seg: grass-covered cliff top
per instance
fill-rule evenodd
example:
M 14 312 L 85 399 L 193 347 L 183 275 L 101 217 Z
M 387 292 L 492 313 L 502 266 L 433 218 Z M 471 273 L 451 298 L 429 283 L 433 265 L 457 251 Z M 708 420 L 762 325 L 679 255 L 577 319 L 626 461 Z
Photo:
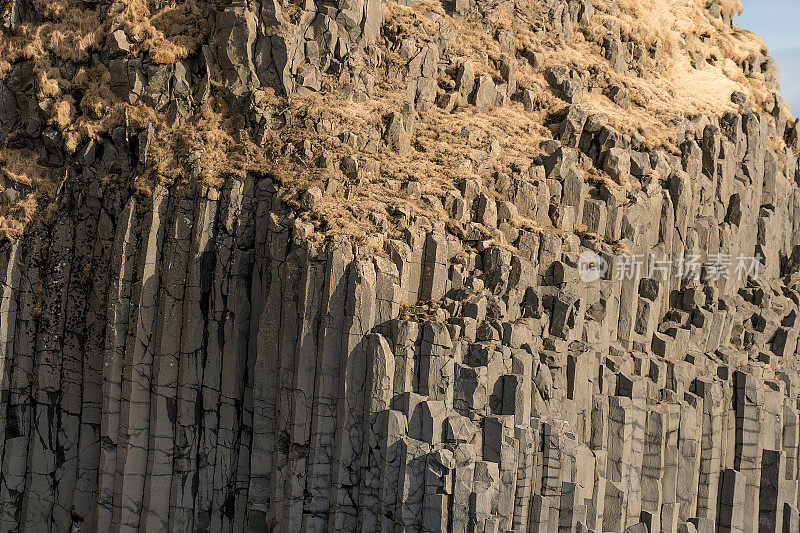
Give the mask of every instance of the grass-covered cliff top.
M 10 238 L 20 234 L 31 218 L 44 212 L 60 181 L 94 171 L 85 154 L 113 141 L 115 128 L 122 128 L 131 151 L 141 150 L 147 129 L 148 155 L 131 164 L 96 168 L 97 178 L 116 183 L 126 182 L 145 195 L 155 182 L 202 181 L 213 186 L 251 171 L 274 175 L 284 183 L 287 203 L 303 212 L 319 233 L 345 233 L 361 238 L 373 231 L 394 232 L 396 212 L 423 214 L 442 225 L 448 222 L 441 207 L 448 191 L 469 176 L 491 187 L 498 177 L 528 171 L 544 140 L 552 138 L 570 103 L 602 115 L 637 147 L 676 151 L 677 130 L 700 127 L 706 119 L 739 110 L 730 95 L 740 91 L 757 111 L 773 106 L 777 77 L 763 40 L 730 22 L 742 10 L 739 1 L 671 0 L 625 0 L 450 2 L 423 1 L 409 6 L 387 2 L 377 38 L 347 55 L 344 70 L 321 73 L 301 64 L 293 73 L 300 82 L 291 96 L 252 80 L 244 95 L 232 95 L 216 38 L 226 30 L 223 13 L 249 11 L 244 30 L 235 29 L 230 38 L 254 39 L 241 47 L 241 63 L 257 60 L 263 36 L 277 36 L 290 46 L 304 46 L 297 38 L 319 30 L 319 13 L 290 4 L 251 5 L 195 2 L 164 3 L 139 0 L 101 4 L 77 1 L 7 0 L 0 11 L 0 186 L 12 189 L 0 204 L 0 229 Z M 473 80 L 493 87 L 491 102 L 458 97 Z M 586 168 L 591 179 L 605 180 L 602 170 Z

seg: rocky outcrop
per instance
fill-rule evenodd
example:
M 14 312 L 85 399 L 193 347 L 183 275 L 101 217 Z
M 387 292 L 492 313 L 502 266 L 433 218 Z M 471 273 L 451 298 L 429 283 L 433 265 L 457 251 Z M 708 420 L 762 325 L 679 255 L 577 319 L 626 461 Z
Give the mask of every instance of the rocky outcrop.
M 216 58 L 226 86 L 237 96 L 263 86 L 271 87 L 290 93 L 320 89 L 323 76 L 339 73 L 352 67 L 348 64 L 368 42 L 373 41 L 378 34 L 382 19 L 380 2 L 373 0 L 362 0 L 329 6 L 312 2 L 302 5 L 285 5 L 273 0 L 263 0 L 254 11 L 247 5 L 234 3 L 223 10 L 216 18 L 215 37 Z
M 687 135 L 683 159 L 651 153 L 644 159 L 623 147 L 619 152 L 662 173 L 663 181 L 643 179 L 631 201 L 621 205 L 610 188 L 566 195 L 576 168 L 566 147 L 553 152 L 545 185 L 562 184 L 559 219 L 577 225 L 577 212 L 593 233 L 521 231 L 515 253 L 469 237 L 463 240 L 410 226 L 401 240 L 386 239 L 380 252 L 337 239 L 318 246 L 306 239 L 302 221 L 280 204 L 280 187 L 269 178 L 249 177 L 218 190 L 197 185 L 157 188 L 148 200 L 78 182 L 62 190 L 55 223 L 36 225 L 25 239 L 2 246 L 2 342 L 4 415 L 0 485 L 4 501 L 2 528 L 225 530 L 249 529 L 367 531 L 398 528 L 430 531 L 683 530 L 694 528 L 749 531 L 798 522 L 797 291 L 779 281 L 798 236 L 790 215 L 797 188 L 786 176 L 792 166 L 762 142 L 770 127 L 762 115 L 726 116 L 722 129 L 710 124 L 697 141 Z M 762 276 L 679 279 L 652 261 L 618 279 L 614 274 L 625 257 L 598 245 L 597 234 L 616 233 L 632 254 L 697 253 L 708 276 L 712 255 L 763 255 Z M 496 202 L 480 184 L 465 184 L 465 219 L 501 220 L 514 211 L 538 210 L 536 182 L 516 182 L 513 200 Z M 582 282 L 578 257 L 593 249 L 612 264 L 604 277 Z M 571 111 L 564 132 L 575 128 Z
M 401 16 L 384 25 L 379 2 L 217 5 L 207 42 L 184 59 L 162 64 L 134 54 L 139 44 L 120 29 L 109 32 L 95 61 L 109 66 L 112 93 L 132 106 L 142 103 L 165 115 L 173 144 L 166 143 L 163 122 L 133 131 L 134 106 L 121 123 L 70 152 L 54 124 L 28 83 L 34 75 L 31 59 L 16 58 L 0 88 L 0 155 L 25 148 L 40 154 L 39 164 L 62 172 L 50 204 L 0 251 L 0 531 L 425 531 L 480 532 L 797 531 L 800 523 L 800 387 L 798 361 L 800 243 L 798 129 L 777 93 L 765 104 L 752 96 L 777 86 L 773 63 L 762 54 L 734 66 L 763 77 L 750 93 L 727 92 L 719 114 L 693 115 L 671 124 L 674 146 L 657 146 L 594 107 L 598 99 L 619 114 L 646 109 L 630 80 L 657 77 L 672 63 L 661 43 L 637 38 L 613 2 L 537 1 L 533 27 L 548 40 L 546 53 L 499 30 L 492 36 L 493 57 L 449 57 L 458 19 L 493 24 L 521 6 L 460 2 L 427 12 L 426 22 L 439 25 L 424 38 Z M 366 105 L 390 82 L 402 84 L 403 98 L 364 129 L 330 114 L 277 106 L 264 95 L 267 88 L 304 98 L 334 84 L 348 106 Z M 298 162 L 308 180 L 302 187 L 272 167 L 241 164 L 216 182 L 210 172 L 225 141 L 247 153 L 274 141 L 276 159 Z M 586 73 L 576 66 L 542 63 L 576 41 L 607 62 L 608 71 Z M 526 143 L 533 115 L 548 134 L 533 146 L 487 138 L 488 149 L 472 149 L 497 116 Z M 18 196 L 37 194 L 33 183 L 13 173 L 4 158 L 4 208 L 21 210 Z M 211 100 L 234 125 L 197 147 L 196 119 L 209 120 Z M 323 211 L 344 212 L 366 228 L 357 239 L 324 225 Z M 423 160 L 412 180 L 382 173 L 388 155 L 401 161 Z M 698 12 L 734 32 L 728 3 L 709 2 Z M 148 177 L 168 154 L 183 172 L 176 179 L 125 180 Z M 692 68 L 714 63 L 687 34 L 682 36 Z M 33 20 L 23 4 L 14 2 L 2 32 Z M 451 163 L 433 142 L 458 139 L 458 159 Z M 500 157 L 505 150 L 519 155 L 510 165 Z

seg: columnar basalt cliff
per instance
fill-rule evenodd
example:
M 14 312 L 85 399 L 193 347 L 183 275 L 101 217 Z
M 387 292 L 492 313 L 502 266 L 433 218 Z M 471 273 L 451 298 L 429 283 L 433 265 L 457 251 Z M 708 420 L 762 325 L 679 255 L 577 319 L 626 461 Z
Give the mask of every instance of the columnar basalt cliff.
M 733 23 L 742 6 L 732 0 L 568 0 L 417 2 L 116 2 L 0 0 L 0 229 L 0 531 L 232 531 L 619 532 L 800 531 L 800 375 L 797 362 L 800 303 L 800 128 L 779 96 L 777 72 L 763 42 Z M 587 257 L 605 269 L 587 271 Z

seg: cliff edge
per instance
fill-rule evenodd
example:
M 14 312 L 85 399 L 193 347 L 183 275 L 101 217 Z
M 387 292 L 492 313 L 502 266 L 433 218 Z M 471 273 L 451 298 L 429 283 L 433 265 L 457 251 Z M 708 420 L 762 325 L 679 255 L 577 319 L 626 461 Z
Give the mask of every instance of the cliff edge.
M 207 2 L 0 0 L 0 531 L 297 531 L 556 532 L 798 531 L 800 527 L 800 377 L 797 359 L 800 304 L 800 130 L 779 93 L 778 71 L 762 39 L 734 24 L 742 5 L 732 0 L 612 0 Z

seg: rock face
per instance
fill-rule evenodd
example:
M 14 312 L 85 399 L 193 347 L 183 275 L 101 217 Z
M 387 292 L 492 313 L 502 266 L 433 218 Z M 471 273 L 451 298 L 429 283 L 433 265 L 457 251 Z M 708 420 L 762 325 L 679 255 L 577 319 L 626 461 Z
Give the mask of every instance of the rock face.
M 5 402 L 2 442 L 2 528 L 191 530 L 298 529 L 372 532 L 379 529 L 540 531 L 571 530 L 623 531 L 642 523 L 652 531 L 673 531 L 690 525 L 750 532 L 797 520 L 798 383 L 796 370 L 798 293 L 775 277 L 678 282 L 647 264 L 624 279 L 579 280 L 571 235 L 525 234 L 519 254 L 489 246 L 479 253 L 451 236 L 408 232 L 404 243 L 386 239 L 387 259 L 337 239 L 316 247 L 303 239 L 270 178 L 249 178 L 217 190 L 202 186 L 158 188 L 146 203 L 122 193 L 84 191 L 78 184 L 63 191 L 55 224 L 37 223 L 21 241 L 2 246 L 2 380 Z M 669 165 L 669 191 L 653 185 L 625 207 L 595 200 L 592 210 L 623 219 L 624 237 L 636 254 L 664 250 L 763 254 L 763 272 L 787 273 L 778 262 L 798 238 L 783 200 L 764 206 L 765 182 L 785 178 L 764 173 L 767 150 L 758 141 L 763 117 L 740 117 L 750 124 L 747 151 L 729 167 L 760 169 L 746 189 L 729 174 L 693 177 L 716 182 L 714 199 L 720 206 L 712 237 L 697 238 L 710 227 L 678 161 Z M 401 318 L 400 305 L 416 292 L 443 303 L 425 319 Z M 733 194 L 748 195 L 737 216 L 762 232 L 739 232 L 727 220 Z
M 606 88 L 567 66 L 543 65 L 542 87 L 516 77 L 519 63 L 539 64 L 535 53 L 505 54 L 495 77 L 468 59 L 445 67 L 440 42 L 414 44 L 403 37 L 392 53 L 409 60 L 403 107 L 386 115 L 384 135 L 334 130 L 331 118 L 308 119 L 305 142 L 280 146 L 294 158 L 310 153 L 335 177 L 304 188 L 296 202 L 279 176 L 248 169 L 216 186 L 203 181 L 205 153 L 179 154 L 192 179 L 158 183 L 146 194 L 115 177 L 146 172 L 160 138 L 153 125 L 132 137 L 123 125 L 69 153 L 59 132 L 23 110 L 33 68 L 19 57 L 7 82 L 0 80 L 0 141 L 36 147 L 45 163 L 65 175 L 48 210 L 0 247 L 0 531 L 273 531 L 558 532 L 799 531 L 800 509 L 800 187 L 797 128 L 777 94 L 761 108 L 737 90 L 719 115 L 693 116 L 675 124 L 675 147 L 651 147 L 637 130 L 624 133 L 583 99 L 587 92 L 628 111 L 642 103 L 616 81 Z M 146 98 L 177 123 L 189 119 L 204 91 L 221 91 L 233 110 L 251 107 L 242 135 L 265 139 L 303 117 L 256 111 L 254 87 L 267 87 L 298 95 L 323 90 L 323 80 L 346 78 L 341 90 L 363 104 L 375 79 L 360 63 L 383 28 L 380 2 L 218 5 L 211 35 L 198 57 L 146 71 L 129 56 L 136 45 L 118 28 L 108 34 L 100 61 L 118 62 L 110 88 L 131 102 Z M 488 138 L 488 156 L 452 165 L 460 176 L 436 194 L 418 176 L 394 190 L 408 199 L 389 214 L 376 210 L 362 217 L 380 228 L 357 242 L 332 230 L 323 239 L 316 210 L 348 203 L 367 185 L 381 149 L 397 157 L 425 153 L 416 126 L 441 116 L 529 113 L 556 98 L 562 106 L 547 115 L 550 137 L 525 148 L 527 166 L 494 171 L 509 143 Z M 557 47 L 604 16 L 598 49 L 613 73 L 644 78 L 662 70 L 663 54 L 621 33 L 610 2 L 536 2 Z M 774 62 L 761 54 L 742 67 L 763 74 L 763 87 L 778 87 Z M 309 140 L 325 132 L 348 148 L 337 164 Z M 485 6 L 460 1 L 433 18 L 482 16 Z M 732 29 L 727 3 L 702 3 L 704 16 Z M 5 174 L 3 206 L 28 193 L 24 181 Z M 2 32 L 32 19 L 25 3 L 13 1 Z M 470 122 L 458 134 L 470 141 L 484 134 Z

